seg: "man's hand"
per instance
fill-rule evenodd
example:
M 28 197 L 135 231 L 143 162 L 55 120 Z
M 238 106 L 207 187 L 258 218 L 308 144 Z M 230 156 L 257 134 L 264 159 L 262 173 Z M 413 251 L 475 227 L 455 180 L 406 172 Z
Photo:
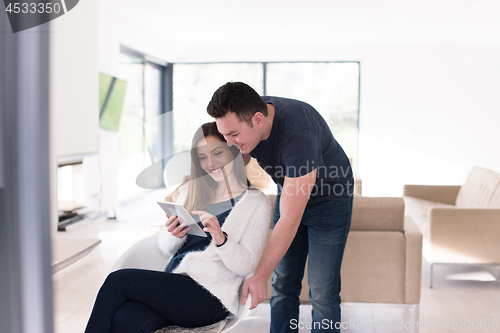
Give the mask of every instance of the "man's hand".
M 249 292 L 252 296 L 251 301 L 251 305 L 250 309 L 256 308 L 258 304 L 265 300 L 267 297 L 267 279 L 261 277 L 257 275 L 253 275 L 253 276 L 249 278 L 245 281 L 243 285 L 242 290 L 241 304 L 245 304 L 247 300 Z

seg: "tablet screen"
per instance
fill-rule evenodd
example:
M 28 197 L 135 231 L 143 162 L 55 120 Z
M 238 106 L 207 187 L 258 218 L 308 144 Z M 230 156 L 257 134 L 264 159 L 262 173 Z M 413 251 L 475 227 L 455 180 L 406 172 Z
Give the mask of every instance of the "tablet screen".
M 166 212 L 169 217 L 175 215 L 179 217 L 181 223 L 186 222 L 190 229 L 188 232 L 188 234 L 194 235 L 202 237 L 207 237 L 207 235 L 188 212 L 185 209 L 182 205 L 168 202 L 157 202 L 164 211 Z

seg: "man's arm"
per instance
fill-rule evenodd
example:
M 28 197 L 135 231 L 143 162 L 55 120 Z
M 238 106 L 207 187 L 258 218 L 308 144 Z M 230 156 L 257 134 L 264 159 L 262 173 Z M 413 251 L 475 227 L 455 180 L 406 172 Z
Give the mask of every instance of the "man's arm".
M 308 174 L 301 177 L 293 178 L 285 177 L 284 185 L 281 193 L 280 204 L 280 217 L 272 232 L 259 264 L 254 275 L 245 282 L 243 286 L 241 302 L 242 304 L 246 303 L 249 292 L 252 296 L 252 300 L 251 309 L 255 308 L 259 303 L 266 299 L 267 295 L 267 282 L 273 271 L 285 254 L 293 240 L 297 231 L 311 192 L 314 186 L 316 179 L 316 169 Z

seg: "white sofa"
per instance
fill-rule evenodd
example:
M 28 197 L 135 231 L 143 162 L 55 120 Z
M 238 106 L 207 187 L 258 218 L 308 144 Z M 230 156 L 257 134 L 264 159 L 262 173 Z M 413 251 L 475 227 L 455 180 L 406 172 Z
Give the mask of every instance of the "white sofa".
M 420 230 L 423 236 L 423 256 L 430 265 L 430 287 L 432 287 L 432 268 L 434 264 L 500 264 L 500 174 L 480 167 L 475 167 L 470 173 L 466 181 L 462 186 L 404 185 L 405 214 L 411 217 Z

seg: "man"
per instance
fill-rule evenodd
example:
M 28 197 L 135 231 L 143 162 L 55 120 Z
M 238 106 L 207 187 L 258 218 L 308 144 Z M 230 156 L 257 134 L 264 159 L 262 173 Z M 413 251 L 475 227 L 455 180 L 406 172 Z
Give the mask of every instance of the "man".
M 256 158 L 258 163 L 279 186 L 273 221 L 273 231 L 254 275 L 244 283 L 241 303 L 245 303 L 249 292 L 252 296 L 251 309 L 267 298 L 267 281 L 273 272 L 271 306 L 271 333 L 297 331 L 299 311 L 299 297 L 306 259 L 309 254 L 308 267 L 309 299 L 312 305 L 312 332 L 339 331 L 340 315 L 340 270 L 345 244 L 350 226 L 352 213 L 353 181 L 352 172 L 348 158 L 333 136 L 327 124 L 314 108 L 303 102 L 278 97 L 260 96 L 249 86 L 240 82 L 228 82 L 215 92 L 207 108 L 207 112 L 216 119 L 218 129 L 230 145 L 236 145 L 243 154 Z

